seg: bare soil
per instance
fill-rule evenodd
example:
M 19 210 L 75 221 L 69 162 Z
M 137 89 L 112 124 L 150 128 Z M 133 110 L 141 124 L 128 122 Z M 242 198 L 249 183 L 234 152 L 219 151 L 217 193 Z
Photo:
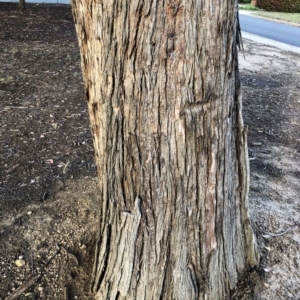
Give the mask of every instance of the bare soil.
M 282 51 L 276 48 L 245 40 L 245 59 L 240 54 L 240 67 L 243 85 L 244 121 L 249 126 L 248 140 L 251 174 L 250 199 L 251 216 L 258 239 L 258 243 L 261 254 L 261 267 L 263 276 L 254 290 L 254 299 L 300 299 L 300 176 L 300 55 Z
M 77 42 L 70 6 L 58 5 L 28 5 L 28 10 L 20 14 L 16 4 L 0 3 L 0 17 L 1 23 L 0 42 L 0 158 L 0 266 L 1 270 L 0 283 L 0 299 L 4 299 L 40 269 L 56 250 L 56 243 L 63 247 L 60 252 L 44 270 L 42 279 L 28 291 L 34 292 L 35 299 L 93 299 L 89 293 L 89 274 L 93 258 L 93 248 L 97 207 L 96 184 L 96 171 L 93 159 L 93 151 L 83 87 Z M 25 267 L 17 267 L 15 261 L 20 258 L 26 262 Z M 32 299 L 30 295 L 19 299 Z
M 15 3 L 0 3 L 0 149 L 0 300 L 10 296 L 32 276 L 42 273 L 42 277 L 17 299 L 94 299 L 89 292 L 90 273 L 93 259 L 98 205 L 96 175 L 88 117 L 84 96 L 77 41 L 70 7 L 62 5 L 28 5 L 27 11 L 20 13 Z M 249 127 L 249 150 L 251 173 L 250 208 L 261 254 L 261 275 L 251 295 L 251 299 L 300 299 L 300 234 L 299 230 L 300 212 L 300 130 L 300 99 L 299 94 L 300 56 L 249 41 L 244 41 L 246 61 L 241 54 L 240 63 L 244 94 L 244 121 Z M 237 298 L 242 298 L 246 291 L 238 289 L 232 293 Z M 50 263 L 45 265 L 57 249 L 58 244 L 60 250 Z

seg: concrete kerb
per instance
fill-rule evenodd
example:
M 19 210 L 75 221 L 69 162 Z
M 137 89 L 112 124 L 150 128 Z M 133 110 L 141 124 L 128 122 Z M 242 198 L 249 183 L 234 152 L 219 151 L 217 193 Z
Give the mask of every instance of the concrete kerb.
M 244 39 L 248 39 L 259 43 L 278 48 L 282 50 L 291 52 L 295 53 L 300 54 L 300 47 L 298 47 L 290 45 L 273 40 L 255 35 L 250 33 L 244 32 L 242 32 L 242 38 Z

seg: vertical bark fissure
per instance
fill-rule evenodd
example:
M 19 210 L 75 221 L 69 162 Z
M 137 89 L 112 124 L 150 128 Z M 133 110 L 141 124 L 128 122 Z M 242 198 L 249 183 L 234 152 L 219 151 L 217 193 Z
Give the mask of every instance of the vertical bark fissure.
M 98 243 L 98 245 L 100 244 L 101 245 L 97 250 L 99 250 L 101 246 L 104 248 L 104 252 L 103 255 L 99 255 L 99 258 L 98 257 L 96 258 L 97 265 L 94 265 L 95 266 L 95 269 L 94 269 L 95 273 L 93 274 L 94 275 L 92 290 L 93 292 L 96 292 L 99 288 L 102 282 L 103 279 L 106 271 L 107 263 L 108 263 L 109 250 L 110 251 L 110 237 L 111 237 L 111 228 L 110 225 L 107 226 L 106 231 L 105 233 L 103 233 L 104 239 L 103 238 L 100 238 L 100 242 Z M 104 247 L 103 247 L 103 240 L 105 240 Z M 96 255 L 100 253 L 96 251 Z

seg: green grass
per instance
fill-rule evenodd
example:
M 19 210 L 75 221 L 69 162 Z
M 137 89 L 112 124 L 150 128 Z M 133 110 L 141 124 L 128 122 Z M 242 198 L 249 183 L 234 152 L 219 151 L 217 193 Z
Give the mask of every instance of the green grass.
M 274 12 L 270 12 L 259 10 L 260 11 L 255 11 L 254 14 L 259 16 L 266 17 L 274 19 L 276 19 L 291 22 L 300 24 L 300 13 L 292 13 Z
M 239 7 L 240 10 L 246 10 L 253 11 L 253 14 L 264 17 L 286 21 L 300 24 L 300 13 L 289 13 L 277 12 L 273 12 L 265 11 L 256 7 L 255 7 L 250 4 L 240 4 Z
M 253 6 L 250 4 L 240 4 L 239 7 L 240 10 L 259 10 L 257 7 Z

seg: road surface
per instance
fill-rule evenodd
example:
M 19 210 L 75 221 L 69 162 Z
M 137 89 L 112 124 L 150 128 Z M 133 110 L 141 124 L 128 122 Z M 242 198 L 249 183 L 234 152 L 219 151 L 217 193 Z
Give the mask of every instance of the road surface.
M 299 27 L 283 24 L 276 22 L 271 21 L 260 18 L 254 17 L 248 15 L 240 14 L 240 19 L 241 29 L 243 32 L 247 32 L 255 35 L 273 40 L 283 43 L 298 47 L 300 47 L 300 29 Z

